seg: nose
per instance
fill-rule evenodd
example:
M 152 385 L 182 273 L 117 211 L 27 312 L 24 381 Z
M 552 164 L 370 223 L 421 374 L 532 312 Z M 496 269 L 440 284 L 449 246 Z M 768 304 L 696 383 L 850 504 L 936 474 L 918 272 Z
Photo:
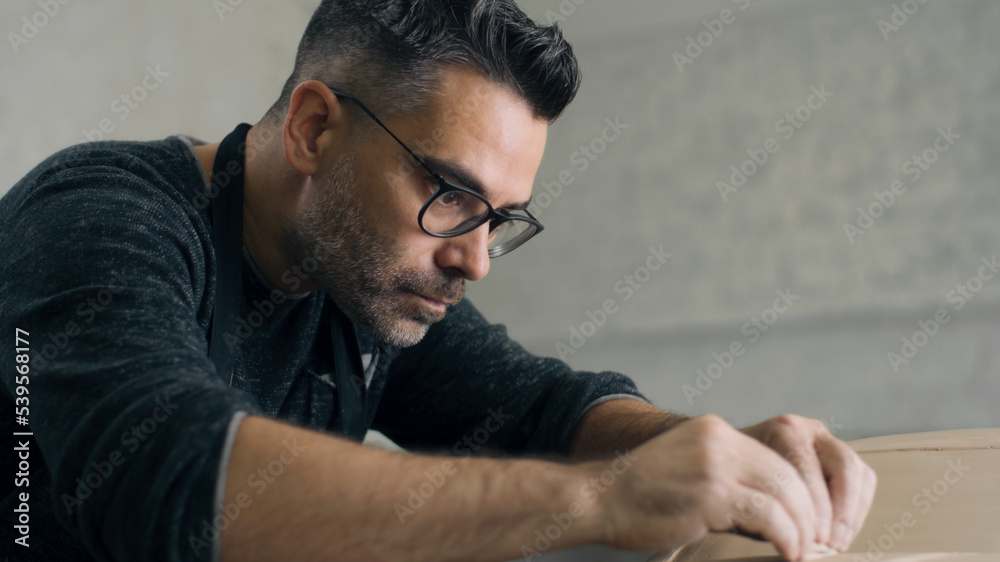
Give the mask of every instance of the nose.
M 442 239 L 443 244 L 436 256 L 437 265 L 446 270 L 456 271 L 467 280 L 474 281 L 481 279 L 487 275 L 490 265 L 488 249 L 489 223 L 485 223 L 472 231 L 456 237 Z

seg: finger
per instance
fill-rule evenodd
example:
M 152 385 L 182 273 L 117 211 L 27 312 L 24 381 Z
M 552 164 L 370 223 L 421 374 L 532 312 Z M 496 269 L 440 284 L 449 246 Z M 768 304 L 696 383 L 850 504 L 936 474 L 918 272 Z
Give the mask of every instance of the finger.
M 811 493 L 798 471 L 793 465 L 776 452 L 751 438 L 747 438 L 746 449 L 740 457 L 745 461 L 743 469 L 745 476 L 739 481 L 744 485 L 750 487 L 771 497 L 776 501 L 798 529 L 797 536 L 803 553 L 813 542 L 816 532 L 816 513 Z
M 723 422 L 705 425 L 713 430 L 711 441 L 717 445 L 709 450 L 726 452 L 710 465 L 716 466 L 715 475 L 708 478 L 713 483 L 706 507 L 705 520 L 714 531 L 732 529 L 733 521 L 726 521 L 726 516 L 733 517 L 736 504 L 741 498 L 733 496 L 735 490 L 746 489 L 758 495 L 745 497 L 744 502 L 756 500 L 757 505 L 750 504 L 756 517 L 743 514 L 748 530 L 770 539 L 779 538 L 784 553 L 796 557 L 812 544 L 815 533 L 815 512 L 808 488 L 794 467 L 779 454 L 753 437 L 739 431 Z M 794 535 L 789 535 L 786 528 L 790 523 L 795 529 Z M 745 503 L 739 506 L 748 509 Z
M 874 490 L 874 473 L 869 474 L 871 470 L 848 445 L 838 440 L 830 440 L 821 443 L 819 447 L 819 455 L 828 480 L 832 510 L 832 525 L 830 546 L 842 551 L 846 550 L 861 527 L 871 503 Z
M 860 532 L 862 528 L 873 503 L 877 482 L 877 475 L 871 468 L 865 465 L 864 478 L 861 490 L 861 499 L 854 514 L 854 519 L 855 523 L 852 528 L 853 536 L 857 536 Z M 850 547 L 850 542 L 845 546 L 845 550 Z
M 818 442 L 828 439 L 834 439 L 822 422 L 793 415 L 784 415 L 743 430 L 749 435 L 753 436 L 785 458 L 794 466 L 805 485 L 812 503 L 815 516 L 815 524 L 810 539 L 824 543 L 830 539 L 832 508 L 823 465 L 818 455 Z
M 808 491 L 813 504 L 815 515 L 815 523 L 813 540 L 820 543 L 827 544 L 830 539 L 832 523 L 832 504 L 826 478 L 824 474 L 822 465 L 815 447 L 803 447 L 801 453 L 794 455 L 789 459 L 798 471 Z
M 797 560 L 808 551 L 802 534 L 803 528 L 795 522 L 783 504 L 774 497 L 756 488 L 748 486 L 739 486 L 730 502 L 730 511 L 724 516 L 729 529 L 739 534 L 753 538 L 770 541 L 782 556 L 790 560 Z

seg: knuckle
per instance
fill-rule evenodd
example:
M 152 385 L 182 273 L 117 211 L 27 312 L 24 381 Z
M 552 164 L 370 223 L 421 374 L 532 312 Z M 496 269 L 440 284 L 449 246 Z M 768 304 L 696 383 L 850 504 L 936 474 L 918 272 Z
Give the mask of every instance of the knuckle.
M 805 419 L 795 414 L 783 414 L 774 418 L 774 422 L 780 426 L 786 426 L 797 427 Z
M 720 417 L 712 414 L 706 414 L 695 419 L 697 423 L 695 428 L 702 437 L 709 438 L 718 438 L 726 434 L 727 432 L 732 430 L 731 426 L 724 420 Z
M 832 436 L 826 426 L 822 421 L 793 414 L 785 414 L 774 418 L 776 429 L 783 431 L 800 434 L 806 434 L 822 439 L 826 439 Z
M 806 435 L 817 435 L 820 431 L 825 429 L 821 422 L 793 414 L 785 414 L 775 418 L 774 432 L 785 437 L 790 437 Z
M 770 429 L 770 441 L 778 440 L 787 442 L 790 438 L 794 438 L 801 430 L 801 423 L 797 420 L 796 416 L 790 415 L 782 415 L 773 419 Z
M 860 476 L 865 477 L 870 468 L 860 457 L 859 455 L 852 450 L 846 450 L 844 455 L 842 457 L 843 468 L 846 472 L 855 474 Z

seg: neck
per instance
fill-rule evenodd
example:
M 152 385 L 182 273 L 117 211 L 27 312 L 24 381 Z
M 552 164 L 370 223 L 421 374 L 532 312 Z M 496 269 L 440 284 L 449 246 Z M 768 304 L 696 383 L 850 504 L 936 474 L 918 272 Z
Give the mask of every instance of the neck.
M 244 207 L 243 242 L 254 263 L 266 279 L 275 287 L 287 293 L 303 293 L 317 288 L 308 283 L 295 282 L 294 287 L 282 279 L 290 277 L 286 273 L 294 270 L 283 250 L 281 243 L 281 226 L 293 217 L 299 182 L 295 179 L 274 171 L 284 169 L 280 136 L 263 130 L 258 124 L 247 133 L 244 178 Z M 210 180 L 215 157 L 219 143 L 194 147 L 206 176 Z M 276 157 L 281 162 L 272 162 Z

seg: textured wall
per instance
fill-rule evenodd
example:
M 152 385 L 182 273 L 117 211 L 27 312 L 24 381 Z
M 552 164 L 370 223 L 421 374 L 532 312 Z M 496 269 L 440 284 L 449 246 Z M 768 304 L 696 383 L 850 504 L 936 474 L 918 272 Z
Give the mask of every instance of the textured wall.
M 478 306 L 537 354 L 564 355 L 578 369 L 614 369 L 633 375 L 657 405 L 691 414 L 713 411 L 740 425 L 787 411 L 823 418 L 845 438 L 924 430 L 998 425 L 1000 279 L 982 265 L 1000 251 L 998 156 L 1000 149 L 1000 5 L 987 1 L 738 0 L 666 1 L 531 0 L 521 3 L 538 20 L 559 20 L 577 49 L 586 77 L 579 99 L 552 131 L 535 192 L 545 233 L 525 247 L 496 261 L 490 276 L 469 289 Z M 209 0 L 171 3 L 71 1 L 50 18 L 33 2 L 3 3 L 0 11 L 6 43 L 0 50 L 0 124 L 0 190 L 5 190 L 40 159 L 105 127 L 107 139 L 159 138 L 178 131 L 217 141 L 238 121 L 255 121 L 276 96 L 293 60 L 295 45 L 315 2 L 241 3 L 220 17 Z M 34 36 L 12 46 L 9 32 L 22 33 L 23 17 L 45 23 Z M 922 321 L 932 336 L 915 336 Z M 889 352 L 908 360 L 893 367 Z M 948 322 L 934 330 L 935 314 Z M 859 207 L 879 217 L 859 217 Z
M 987 2 L 812 2 L 730 0 L 709 2 L 547 2 L 530 8 L 537 18 L 569 14 L 563 24 L 582 61 L 586 80 L 578 101 L 554 128 L 537 185 L 557 179 L 564 168 L 573 179 L 541 210 L 547 231 L 529 246 L 496 262 L 494 272 L 471 293 L 535 352 L 564 355 L 580 369 L 620 369 L 635 376 L 658 405 L 690 413 L 716 412 L 742 424 L 789 410 L 832 421 L 846 437 L 997 424 L 1000 281 L 984 264 L 1000 251 L 998 163 L 1000 112 L 1000 41 L 992 31 L 1000 24 L 1000 6 Z M 618 139 L 584 165 L 576 151 L 602 136 L 607 118 L 629 124 Z M 629 279 L 659 245 L 674 255 L 645 281 L 628 300 Z M 590 337 L 572 337 L 571 326 L 589 331 L 588 315 L 607 300 L 615 311 Z M 936 330 L 929 322 L 940 309 L 948 323 Z M 790 295 L 773 312 L 777 291 L 791 291 Z M 746 323 L 761 315 L 767 332 Z M 934 336 L 916 335 L 922 320 Z M 736 342 L 740 357 L 724 354 Z M 916 343 L 904 349 L 904 335 Z

